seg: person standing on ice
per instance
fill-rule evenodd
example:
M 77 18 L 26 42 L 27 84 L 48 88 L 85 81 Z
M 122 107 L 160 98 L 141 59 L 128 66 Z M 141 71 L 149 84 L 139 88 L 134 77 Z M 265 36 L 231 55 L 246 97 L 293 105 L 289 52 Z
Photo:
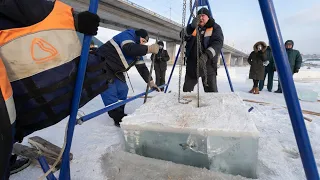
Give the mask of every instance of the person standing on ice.
M 88 35 L 97 35 L 100 17 L 87 11 L 78 13 L 74 13 L 72 8 L 60 1 L 50 0 L 0 0 L 0 124 L 0 180 L 8 179 L 10 173 L 23 169 L 28 161 L 21 161 L 14 158 L 10 160 L 13 142 L 21 141 L 27 135 L 58 123 L 70 114 L 70 109 L 81 49 L 81 44 L 75 31 Z M 117 80 L 116 76 L 119 69 L 110 69 L 122 62 L 120 58 L 119 62 L 111 61 L 117 58 L 104 49 L 105 45 L 100 52 L 106 52 L 98 54 L 90 53 L 88 57 L 87 69 L 82 92 L 79 108 L 83 106 L 92 99 L 109 88 L 114 88 L 114 84 Z M 142 44 L 146 41 L 146 33 L 141 30 L 128 30 L 132 33 L 127 33 L 127 41 L 120 42 L 123 52 L 128 56 L 142 56 L 148 53 L 158 53 L 158 45 L 147 46 Z M 143 77 L 148 77 L 149 71 L 141 62 Z M 136 40 L 133 44 L 129 43 L 129 39 Z M 150 83 L 152 87 L 157 87 L 154 83 Z M 133 64 L 138 62 L 131 58 Z M 137 51 L 137 46 L 143 50 Z M 125 47 L 132 50 L 125 51 Z
M 294 49 L 293 50 L 294 42 L 291 40 L 287 40 L 285 43 L 286 50 L 288 58 L 292 73 L 292 76 L 294 73 L 298 73 L 301 67 L 302 61 L 302 57 L 299 51 Z M 282 93 L 282 89 L 280 84 L 280 80 L 278 80 L 278 89 L 274 92 L 277 93 Z
M 254 51 L 251 52 L 248 58 L 248 63 L 249 63 L 251 67 L 250 68 L 249 79 L 252 79 L 253 81 L 253 86 L 249 93 L 258 94 L 259 94 L 259 90 L 258 86 L 259 80 L 264 80 L 265 68 L 264 66 L 266 66 L 270 63 L 266 60 L 266 52 L 267 46 L 265 42 L 261 41 L 258 41 L 253 47 Z
M 201 8 L 197 13 L 198 16 L 192 20 L 192 23 L 186 26 L 183 31 L 186 42 L 186 70 L 185 81 L 183 87 L 183 92 L 190 92 L 194 90 L 194 88 L 198 81 L 197 77 L 197 46 L 201 48 L 199 56 L 200 71 L 199 76 L 202 80 L 205 93 L 206 92 L 218 92 L 216 76 L 217 76 L 217 65 L 218 57 L 223 46 L 224 40 L 223 32 L 221 28 L 210 15 L 209 10 L 205 8 Z M 200 43 L 197 42 L 197 35 L 196 28 L 198 28 L 200 36 Z M 180 35 L 183 33 L 181 31 Z M 203 70 L 206 69 L 206 71 Z
M 149 39 L 148 32 L 143 29 L 136 30 L 128 29 L 115 36 L 110 40 L 99 48 L 96 52 L 96 54 L 103 56 L 106 60 L 108 66 L 113 72 L 116 78 L 110 83 L 107 91 L 100 93 L 105 106 L 107 106 L 118 101 L 127 99 L 128 92 L 128 88 L 124 74 L 127 71 L 133 66 L 135 66 L 139 73 L 147 84 L 149 80 L 149 71 L 145 64 L 142 56 L 143 56 L 149 53 L 157 54 L 159 51 L 159 45 L 156 43 L 149 46 L 145 45 Z M 125 105 L 121 106 L 108 112 L 109 116 L 114 120 L 116 126 L 120 126 L 120 122 L 122 122 L 122 118 L 127 115 L 124 111 Z M 156 89 L 157 91 L 161 91 L 151 78 L 150 87 Z
M 167 61 L 171 60 L 170 59 L 170 58 L 167 51 L 165 50 L 164 49 L 164 45 L 163 41 L 159 41 L 158 43 L 159 47 L 159 50 L 158 54 L 152 54 L 151 59 L 155 58 L 154 67 L 156 78 L 156 85 L 159 86 L 164 85 L 165 83 L 165 78 L 167 67 Z M 161 91 L 165 90 L 163 89 L 165 88 L 161 88 Z
M 268 45 L 266 52 L 266 58 L 268 62 L 269 60 L 269 64 L 265 67 L 265 71 L 264 78 L 263 80 L 260 80 L 259 85 L 259 89 L 261 92 L 264 86 L 265 80 L 268 73 L 268 77 L 267 88 L 269 92 L 271 92 L 273 87 L 274 68 L 275 67 L 274 62 L 274 60 L 271 48 Z

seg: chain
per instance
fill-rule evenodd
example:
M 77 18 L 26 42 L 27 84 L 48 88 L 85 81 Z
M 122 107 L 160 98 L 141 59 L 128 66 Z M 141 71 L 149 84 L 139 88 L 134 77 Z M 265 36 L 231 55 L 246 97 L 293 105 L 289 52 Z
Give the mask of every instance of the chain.
M 199 69 L 200 68 L 199 65 L 199 55 L 201 51 L 201 47 L 200 34 L 198 26 L 196 28 L 196 41 L 197 39 L 196 43 L 197 49 L 196 49 L 197 65 L 197 106 L 200 107 L 200 97 L 199 93 L 200 91 L 199 76 L 200 76 Z M 196 10 L 197 13 L 198 11 L 198 0 L 195 0 Z M 192 12 L 191 12 L 192 14 L 194 13 Z M 195 17 L 198 18 L 200 17 Z M 198 21 L 199 23 L 199 18 Z
M 183 62 L 185 59 L 185 45 L 184 43 L 185 31 L 186 30 L 182 29 L 181 38 L 181 42 L 180 46 L 181 52 L 181 57 L 179 64 L 179 85 L 178 100 L 179 104 L 181 101 L 181 78 L 182 74 Z M 182 21 L 182 27 L 185 28 L 186 9 L 186 0 L 183 0 L 183 4 Z
M 197 17 L 193 14 L 192 9 L 193 5 L 192 0 L 190 0 L 190 13 L 193 18 L 195 18 Z
M 198 98 L 197 106 L 200 107 L 200 98 L 199 91 L 200 93 L 199 78 L 200 74 L 199 71 L 200 67 L 199 54 L 202 52 L 201 47 L 200 33 L 197 25 L 196 30 L 196 48 L 197 58 L 197 100 Z M 181 57 L 179 69 L 179 89 L 178 100 L 180 104 L 181 102 L 181 81 L 183 61 L 185 57 L 185 53 L 184 34 L 184 30 L 182 30 L 181 37 L 181 45 L 180 43 L 181 50 Z M 186 8 L 186 0 L 183 0 L 183 6 L 182 23 L 182 27 L 185 28 L 185 24 Z M 190 0 L 190 15 L 194 18 L 200 18 L 193 13 L 192 9 L 193 5 L 192 0 Z M 206 62 L 204 62 L 204 66 L 202 63 L 201 66 L 203 69 L 206 76 Z M 198 0 L 195 0 L 196 12 L 198 11 Z M 205 78 L 205 84 L 207 84 L 207 78 Z

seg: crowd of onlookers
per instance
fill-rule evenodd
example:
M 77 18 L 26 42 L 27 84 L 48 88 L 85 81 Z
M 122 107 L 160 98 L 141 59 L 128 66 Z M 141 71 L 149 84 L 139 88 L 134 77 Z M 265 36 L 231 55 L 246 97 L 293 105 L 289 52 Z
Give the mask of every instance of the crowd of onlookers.
M 267 87 L 268 91 L 271 92 L 273 87 L 273 80 L 274 72 L 277 71 L 274 61 L 272 50 L 269 45 L 268 47 L 265 42 L 259 40 L 253 47 L 254 51 L 251 52 L 249 56 L 248 61 L 251 67 L 250 68 L 249 79 L 253 79 L 253 87 L 249 92 L 254 94 L 258 94 L 263 89 L 266 77 L 268 74 L 268 78 Z M 285 42 L 285 46 L 288 58 L 292 73 L 292 76 L 294 73 L 298 73 L 302 63 L 302 56 L 298 50 L 293 49 L 294 43 L 291 39 Z M 274 93 L 282 93 L 282 89 L 280 83 L 278 83 L 278 89 Z

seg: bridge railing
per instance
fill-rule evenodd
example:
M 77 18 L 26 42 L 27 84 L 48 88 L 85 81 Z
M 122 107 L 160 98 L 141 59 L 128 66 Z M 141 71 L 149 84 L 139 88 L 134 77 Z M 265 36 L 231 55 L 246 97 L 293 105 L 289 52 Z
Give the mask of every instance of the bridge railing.
M 117 0 L 125 3 L 126 3 L 126 4 L 134 6 L 136 8 L 144 11 L 161 19 L 169 22 L 176 25 L 181 27 L 182 25 L 170 19 L 160 15 L 148 9 L 143 7 L 128 0 Z

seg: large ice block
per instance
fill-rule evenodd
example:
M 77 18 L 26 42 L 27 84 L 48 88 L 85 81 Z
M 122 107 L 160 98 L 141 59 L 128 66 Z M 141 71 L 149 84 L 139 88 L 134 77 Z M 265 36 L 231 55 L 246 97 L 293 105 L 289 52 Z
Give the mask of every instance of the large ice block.
M 259 133 L 248 110 L 248 108 L 237 94 L 231 93 L 207 93 L 201 94 L 200 101 L 200 108 L 197 107 L 197 97 L 193 94 L 183 94 L 185 101 L 189 104 L 182 104 L 178 102 L 178 98 L 176 93 L 170 93 L 157 95 L 139 108 L 131 115 L 124 118 L 121 127 L 123 129 L 126 143 L 126 151 L 147 157 L 170 161 L 181 164 L 194 166 L 236 175 L 240 175 L 251 178 L 257 178 L 256 170 L 257 166 Z

